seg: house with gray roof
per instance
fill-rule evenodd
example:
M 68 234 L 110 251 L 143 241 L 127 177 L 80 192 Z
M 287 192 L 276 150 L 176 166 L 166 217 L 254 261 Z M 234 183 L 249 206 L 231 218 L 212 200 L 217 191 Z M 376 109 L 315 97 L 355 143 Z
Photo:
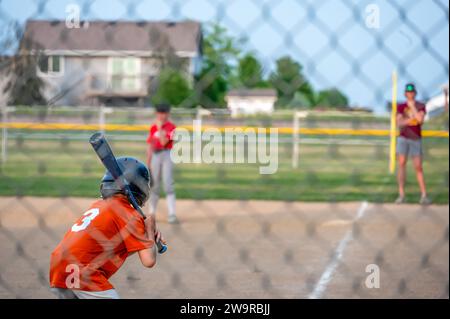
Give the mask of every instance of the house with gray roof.
M 114 106 L 127 105 L 144 105 L 148 103 L 154 81 L 157 77 L 162 67 L 176 60 L 178 66 L 191 80 L 199 68 L 202 54 L 202 32 L 200 23 L 192 21 L 168 22 L 86 21 L 81 23 L 78 28 L 71 28 L 63 21 L 42 21 L 33 20 L 26 23 L 22 43 L 27 40 L 34 44 L 28 53 L 40 55 L 38 70 L 38 75 L 45 80 L 45 96 L 51 105 L 110 105 Z M 21 45 L 22 52 L 28 49 Z

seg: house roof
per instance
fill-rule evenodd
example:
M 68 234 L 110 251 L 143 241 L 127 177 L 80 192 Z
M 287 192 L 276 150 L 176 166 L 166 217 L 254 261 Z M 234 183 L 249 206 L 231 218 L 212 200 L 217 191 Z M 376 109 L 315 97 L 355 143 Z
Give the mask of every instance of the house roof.
M 30 39 L 40 48 L 47 51 L 127 51 L 153 53 L 166 49 L 170 46 L 176 52 L 190 56 L 197 55 L 201 49 L 202 36 L 200 23 L 193 21 L 171 22 L 155 22 L 143 21 L 139 22 L 121 21 L 91 21 L 81 22 L 80 28 L 67 28 L 65 21 L 29 20 L 26 24 L 24 35 L 24 39 Z
M 275 90 L 271 89 L 235 89 L 237 90 L 232 90 L 228 92 L 227 97 L 251 97 L 249 98 L 256 97 L 277 97 L 277 93 Z

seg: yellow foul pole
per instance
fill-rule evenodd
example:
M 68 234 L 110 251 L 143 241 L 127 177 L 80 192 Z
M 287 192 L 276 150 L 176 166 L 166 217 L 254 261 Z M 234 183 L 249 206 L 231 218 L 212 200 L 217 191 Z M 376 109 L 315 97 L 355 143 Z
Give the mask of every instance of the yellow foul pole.
M 397 131 L 397 100 L 398 80 L 397 73 L 395 70 L 392 75 L 392 110 L 391 115 L 390 146 L 390 163 L 389 170 L 390 174 L 394 174 L 396 167 L 396 153 Z

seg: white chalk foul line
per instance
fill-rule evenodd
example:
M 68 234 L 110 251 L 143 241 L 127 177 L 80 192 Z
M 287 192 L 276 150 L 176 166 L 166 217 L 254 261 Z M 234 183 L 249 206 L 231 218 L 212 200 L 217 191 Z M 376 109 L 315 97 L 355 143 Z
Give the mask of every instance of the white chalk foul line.
M 308 299 L 320 299 L 323 295 L 326 290 L 328 284 L 332 278 L 343 257 L 344 252 L 348 244 L 353 238 L 353 228 L 348 231 L 344 237 L 339 243 L 334 253 L 333 257 L 329 263 L 315 286 L 313 291 L 309 294 Z M 363 202 L 358 210 L 357 215 L 353 221 L 353 224 L 363 217 L 366 211 L 369 206 L 369 202 Z

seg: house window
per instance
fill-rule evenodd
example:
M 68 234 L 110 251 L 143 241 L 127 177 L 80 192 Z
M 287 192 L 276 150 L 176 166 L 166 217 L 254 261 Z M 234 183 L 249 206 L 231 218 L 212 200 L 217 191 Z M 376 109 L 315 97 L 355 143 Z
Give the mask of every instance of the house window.
M 60 75 L 62 72 L 62 65 L 63 61 L 61 56 L 44 56 L 40 58 L 39 63 L 39 70 L 42 74 L 51 75 Z
M 110 88 L 114 91 L 135 92 L 141 90 L 141 62 L 140 58 L 132 57 L 115 57 L 110 59 L 109 65 L 110 83 Z

